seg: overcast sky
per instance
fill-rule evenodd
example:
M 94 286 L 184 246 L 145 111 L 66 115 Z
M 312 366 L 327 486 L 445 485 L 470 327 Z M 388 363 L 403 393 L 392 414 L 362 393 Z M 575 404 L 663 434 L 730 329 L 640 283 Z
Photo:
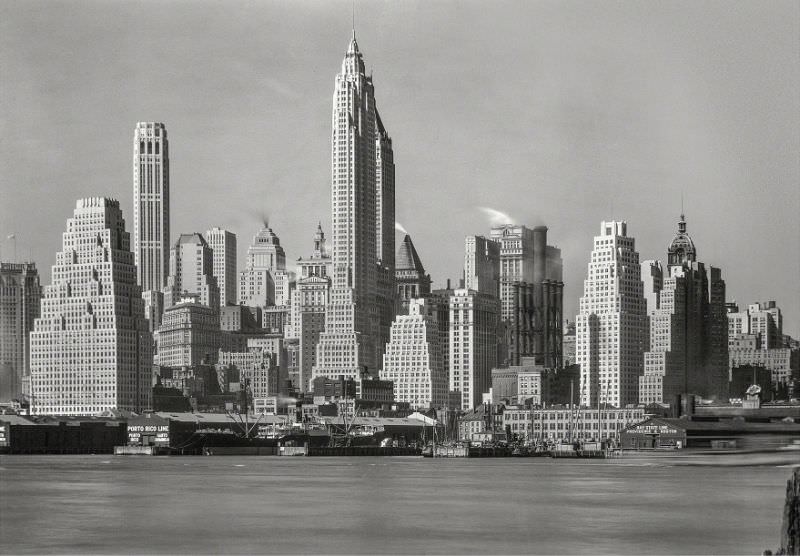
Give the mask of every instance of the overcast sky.
M 800 4 L 793 1 L 689 2 L 525 2 L 358 2 L 355 9 L 356 31 L 367 67 L 372 69 L 380 114 L 394 141 L 398 220 L 409 232 L 436 286 L 461 275 L 464 235 L 488 233 L 491 224 L 481 206 L 509 213 L 516 223 L 549 225 L 549 242 L 560 247 L 564 257 L 565 315 L 574 319 L 592 244 L 603 219 L 625 219 L 642 258 L 665 258 L 684 199 L 688 228 L 703 263 L 722 267 L 729 297 L 741 303 L 774 298 L 783 310 L 785 332 L 798 336 L 800 329 Z M 264 212 L 292 260 L 310 253 L 317 220 L 329 232 L 331 104 L 334 82 L 351 34 L 351 2 L 109 2 L 0 1 L 0 234 L 3 259 L 10 258 L 16 233 L 18 259 L 32 257 L 47 283 L 66 222 L 80 196 L 109 196 L 119 199 L 130 231 L 132 224 L 132 138 L 136 121 L 164 121 L 170 140 L 172 235 L 223 226 L 239 235 L 239 267 Z

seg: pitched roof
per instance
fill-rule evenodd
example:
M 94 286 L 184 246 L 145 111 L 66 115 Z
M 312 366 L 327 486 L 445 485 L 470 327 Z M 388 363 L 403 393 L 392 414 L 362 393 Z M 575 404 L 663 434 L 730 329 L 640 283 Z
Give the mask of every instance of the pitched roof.
M 398 250 L 395 265 L 396 270 L 415 270 L 421 274 L 425 273 L 424 268 L 414 246 L 410 236 L 406 234 Z

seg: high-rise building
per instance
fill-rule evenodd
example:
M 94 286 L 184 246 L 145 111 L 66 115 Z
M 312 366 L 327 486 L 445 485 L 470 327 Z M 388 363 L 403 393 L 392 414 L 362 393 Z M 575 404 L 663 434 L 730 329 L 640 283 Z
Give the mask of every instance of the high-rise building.
M 596 407 L 599 402 L 619 407 L 638 402 L 638 380 L 643 368 L 643 354 L 646 348 L 647 315 L 638 253 L 635 249 L 635 240 L 627 234 L 627 222 L 612 221 L 601 223 L 601 235 L 594 237 L 594 244 L 588 267 L 588 275 L 584 283 L 584 293 L 580 300 L 579 313 L 576 318 L 576 360 L 580 367 L 580 404 Z
M 30 333 L 33 329 L 35 320 L 39 315 L 42 290 L 37 269 L 34 263 L 1 262 L 0 267 L 0 402 L 23 398 L 23 394 L 29 394 L 25 385 L 29 384 L 30 360 Z
M 266 223 L 263 227 L 254 237 L 247 254 L 246 269 L 240 274 L 239 283 L 239 303 L 250 306 L 264 307 L 275 305 L 275 285 L 274 272 L 286 269 L 285 260 L 285 253 L 278 237 Z
M 394 381 L 395 401 L 406 402 L 414 409 L 441 407 L 447 404 L 448 390 L 447 373 L 443 366 L 442 349 L 436 317 L 436 312 L 431 310 L 424 299 L 411 299 L 408 305 L 408 315 L 398 315 L 391 327 L 391 337 L 384 355 L 382 369 L 380 375 L 382 380 Z
M 237 299 L 237 239 L 234 233 L 218 227 L 214 227 L 204 233 L 205 239 L 212 251 L 213 261 L 213 274 L 216 279 L 220 294 L 220 306 L 236 305 Z
M 791 379 L 791 350 L 785 347 L 783 339 L 781 310 L 774 301 L 750 303 L 741 313 L 736 306 L 726 315 L 728 332 L 728 375 L 732 376 L 733 368 L 750 365 L 762 366 L 771 372 L 773 385 L 787 385 Z
M 385 348 L 390 339 L 390 329 L 396 312 L 395 301 L 395 171 L 393 156 L 392 140 L 385 128 L 377 109 L 375 109 L 376 135 L 375 152 L 375 179 L 376 271 L 376 293 L 377 323 L 374 360 L 379 366 L 382 362 Z
M 431 277 L 425 273 L 424 267 L 409 235 L 405 236 L 397 252 L 395 274 L 397 309 L 397 314 L 408 314 L 408 308 L 411 300 L 425 296 L 431 292 Z
M 147 122 L 138 122 L 135 129 L 133 144 L 133 166 L 134 250 L 137 273 L 137 280 L 143 291 L 161 291 L 166 285 L 169 268 L 170 224 L 169 202 L 169 159 L 167 133 L 163 123 Z
M 394 182 L 391 142 L 377 112 L 372 78 L 368 76 L 354 34 L 335 81 L 332 116 L 332 215 L 333 235 L 332 248 L 333 270 L 330 300 L 326 313 L 325 331 L 320 335 L 314 374 L 333 378 L 341 376 L 358 379 L 366 372 L 375 376 L 391 316 L 382 297 L 394 294 L 393 242 Z M 375 236 L 380 228 L 380 240 Z
M 697 249 L 687 230 L 685 218 L 681 215 L 677 232 L 667 250 L 667 267 L 663 269 L 659 261 L 647 261 L 642 266 L 642 275 L 648 312 L 649 348 L 644 355 L 644 373 L 639 380 L 639 402 L 644 403 L 674 403 L 678 395 L 689 393 L 716 399 L 726 399 L 727 383 L 727 329 L 725 299 L 725 285 L 719 269 L 706 266 L 697 260 Z
M 312 275 L 298 280 L 292 301 L 292 337 L 296 337 L 299 341 L 299 362 L 297 386 L 302 393 L 310 392 L 311 375 L 316 361 L 316 348 L 320 335 L 325 330 L 325 313 L 329 300 L 330 278 Z
M 491 231 L 491 239 L 499 245 L 499 266 L 501 314 L 505 351 L 500 361 L 508 364 L 519 365 L 522 357 L 534 357 L 537 364 L 550 368 L 562 367 L 563 280 L 561 250 L 547 244 L 547 226 L 540 226 L 530 229 L 524 226 L 510 224 L 494 227 Z
M 482 236 L 466 236 L 465 241 L 464 280 L 464 288 L 487 294 L 499 299 L 500 295 L 500 248 L 499 244 Z
M 450 370 L 449 374 L 450 390 L 461 392 L 461 409 L 466 410 L 471 409 L 481 403 L 483 393 L 488 392 L 491 385 L 491 369 L 497 366 L 497 330 L 500 309 L 498 297 L 468 289 L 456 289 L 449 300 L 449 320 L 450 326 L 448 346 Z
M 196 294 L 199 302 L 218 312 L 220 304 L 219 289 L 213 273 L 213 252 L 201 234 L 197 233 L 181 234 L 170 250 L 170 272 L 164 292 L 164 310 L 168 309 L 179 302 L 188 294 Z
M 203 364 L 208 365 L 216 363 L 221 337 L 218 312 L 200 301 L 196 294 L 187 294 L 176 303 L 164 311 L 161 325 L 158 330 L 157 339 L 158 365 L 165 367 L 191 367 Z
M 140 412 L 150 408 L 152 381 L 152 339 L 144 314 L 144 303 L 136 277 L 136 266 L 118 201 L 104 198 L 85 198 L 78 201 L 72 218 L 68 219 L 62 246 L 52 270 L 52 284 L 45 287 L 40 316 L 31 335 L 31 372 L 32 412 L 39 414 L 86 415 L 113 409 Z
M 325 236 L 320 223 L 314 235 L 314 249 L 310 257 L 306 259 L 299 257 L 296 264 L 297 268 L 297 277 L 304 278 L 311 276 L 325 277 L 332 276 L 332 260 L 327 250 L 326 241 Z

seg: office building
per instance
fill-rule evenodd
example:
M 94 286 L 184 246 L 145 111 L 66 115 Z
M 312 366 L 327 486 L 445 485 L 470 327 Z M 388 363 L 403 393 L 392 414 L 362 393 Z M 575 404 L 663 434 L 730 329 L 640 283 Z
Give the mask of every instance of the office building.
M 409 235 L 406 234 L 397 252 L 395 274 L 397 309 L 397 314 L 408 314 L 409 301 L 428 295 L 431 289 L 431 280 L 430 275 L 426 274 L 424 267 Z
M 306 259 L 299 257 L 296 263 L 298 278 L 306 278 L 310 276 L 316 276 L 324 278 L 332 276 L 332 260 L 327 248 L 325 236 L 320 223 L 313 238 L 314 247 L 311 256 Z
M 482 236 L 466 236 L 465 241 L 464 280 L 464 288 L 469 289 L 492 296 L 499 299 L 500 295 L 500 246 L 496 242 Z
M 274 272 L 286 270 L 285 261 L 285 253 L 276 234 L 265 223 L 263 228 L 254 236 L 247 255 L 246 268 L 239 276 L 239 293 L 238 300 L 240 304 L 257 307 L 263 307 L 275 305 L 275 287 Z
M 237 301 L 237 239 L 234 233 L 218 227 L 214 227 L 204 233 L 204 237 L 212 251 L 213 263 L 213 274 L 216 279 L 220 294 L 220 306 L 236 305 Z
M 165 309 L 157 336 L 157 344 L 158 364 L 163 367 L 193 367 L 199 365 L 214 365 L 217 361 L 217 353 L 220 347 L 221 339 L 219 316 L 216 310 L 203 303 L 197 294 L 186 294 L 173 305 Z
M 35 319 L 39 317 L 40 303 L 42 292 L 38 272 L 34 263 L 0 262 L 0 403 L 14 399 L 24 400 L 23 394 L 28 395 L 30 364 L 30 333 L 33 329 Z
M 448 377 L 443 365 L 442 351 L 445 346 L 441 345 L 435 311 L 422 299 L 414 299 L 408 303 L 409 315 L 398 315 L 391 327 L 391 336 L 384 355 L 381 379 L 394 382 L 395 401 L 410 403 L 411 408 L 416 409 L 445 406 L 447 402 L 448 388 Z
M 384 295 L 393 295 L 394 267 L 387 264 L 393 253 L 393 220 L 389 231 L 389 216 L 394 210 L 393 175 L 389 184 L 390 144 L 376 108 L 373 81 L 366 73 L 363 59 L 354 34 L 335 82 L 332 116 L 332 248 L 333 270 L 330 300 L 326 313 L 325 331 L 320 335 L 314 375 L 332 378 L 343 376 L 358 380 L 365 374 L 376 375 L 390 318 L 382 299 Z M 379 244 L 376 234 L 379 227 L 382 231 Z M 380 215 L 376 199 L 380 195 Z M 380 177 L 377 168 L 379 160 L 381 164 Z
M 164 290 L 164 310 L 168 309 L 179 302 L 187 296 L 195 296 L 198 302 L 218 312 L 220 304 L 219 289 L 213 273 L 213 252 L 201 234 L 197 233 L 181 234 L 170 250 L 170 272 L 167 281 L 167 286 Z
M 133 232 L 135 262 L 137 271 L 137 280 L 143 291 L 160 291 L 166 286 L 169 267 L 170 232 L 169 149 L 165 124 L 152 122 L 138 122 L 135 129 L 133 144 L 133 209 L 134 215 Z
M 646 348 L 647 315 L 638 253 L 635 249 L 635 239 L 627 235 L 627 223 L 618 221 L 602 222 L 600 235 L 595 237 L 576 322 L 576 360 L 580 367 L 580 400 L 582 405 L 596 407 L 600 403 L 619 407 L 638 402 L 638 381 L 643 369 L 643 354 Z
M 80 199 L 62 237 L 62 246 L 52 270 L 52 283 L 45 288 L 39 317 L 30 336 L 32 412 L 38 414 L 87 415 L 113 409 L 140 412 L 149 408 L 151 396 L 152 339 L 144 314 L 144 303 L 137 280 L 134 258 L 118 201 L 96 197 Z
M 450 328 L 448 345 L 450 370 L 449 375 L 449 390 L 461 392 L 461 409 L 466 410 L 471 409 L 481 403 L 482 393 L 488 392 L 491 385 L 491 369 L 497 366 L 497 329 L 499 317 L 499 301 L 496 296 L 464 288 L 455 290 L 449 300 L 449 319 Z

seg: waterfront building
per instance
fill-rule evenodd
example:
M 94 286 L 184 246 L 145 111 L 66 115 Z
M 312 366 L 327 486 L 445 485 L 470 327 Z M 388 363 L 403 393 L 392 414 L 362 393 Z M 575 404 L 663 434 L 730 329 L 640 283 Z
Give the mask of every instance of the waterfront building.
M 638 252 L 635 249 L 635 239 L 627 235 L 627 223 L 618 221 L 601 223 L 601 234 L 594 237 L 594 244 L 588 267 L 588 273 L 576 320 L 576 361 L 580 366 L 580 404 L 597 408 L 598 402 L 619 407 L 638 402 L 638 380 L 643 368 L 643 356 L 646 346 L 647 318 Z
M 32 412 L 36 414 L 89 415 L 112 409 L 140 412 L 150 408 L 152 381 L 152 338 L 144 315 L 144 303 L 137 280 L 133 254 L 130 249 L 130 238 L 117 200 L 95 197 L 80 199 L 62 237 L 62 248 L 52 269 L 52 283 L 45 287 L 40 314 L 30 335 Z
M 424 297 L 430 293 L 431 287 L 431 280 L 430 275 L 426 274 L 424 267 L 409 235 L 406 234 L 398 249 L 396 259 L 395 277 L 397 305 L 397 314 L 408 314 L 410 301 L 417 298 Z
M 711 267 L 707 270 L 704 264 L 697 260 L 697 249 L 687 230 L 685 218 L 681 215 L 677 232 L 667 250 L 668 264 L 664 269 L 659 261 L 648 261 L 642 267 L 642 275 L 649 311 L 649 348 L 644 355 L 644 373 L 639 379 L 639 403 L 672 403 L 679 394 L 690 393 L 724 400 L 727 389 L 727 323 L 725 315 L 725 285 L 718 268 Z
M 220 294 L 220 306 L 236 305 L 237 299 L 237 239 L 234 233 L 218 227 L 213 227 L 205 232 L 204 237 L 212 251 L 213 263 L 213 274 L 216 279 Z
M 266 223 L 263 228 L 255 235 L 248 250 L 245 270 L 239 274 L 239 293 L 238 300 L 240 304 L 251 306 L 263 307 L 275 305 L 275 289 L 274 272 L 286 270 L 285 261 L 285 254 L 278 237 Z
M 449 390 L 461 392 L 461 409 L 468 410 L 480 404 L 482 393 L 488 391 L 491 384 L 491 369 L 497 366 L 497 328 L 499 316 L 499 300 L 495 296 L 464 288 L 455 290 L 449 300 L 449 337 L 448 342 L 450 370 L 449 375 Z
M 197 301 L 218 312 L 220 304 L 219 289 L 213 273 L 213 252 L 200 233 L 180 234 L 177 241 L 170 250 L 170 272 L 167 281 L 167 286 L 164 290 L 164 306 L 165 310 L 179 302 L 188 295 L 197 295 Z
M 30 333 L 34 327 L 35 319 L 39 317 L 42 292 L 38 272 L 34 263 L 0 262 L 0 402 L 6 402 L 15 399 L 23 400 L 23 395 L 28 395 L 30 364 Z
M 746 366 L 763 367 L 770 371 L 774 389 L 781 386 L 787 388 L 792 379 L 792 363 L 791 350 L 786 348 L 760 349 L 757 342 L 758 335 L 751 335 L 748 340 L 738 340 L 742 343 L 729 348 L 728 374 L 732 381 L 734 368 Z M 740 335 L 740 338 L 749 338 L 745 335 Z
M 563 406 L 557 407 L 543 407 L 526 408 L 522 406 L 509 406 L 502 414 L 504 428 L 521 439 L 532 441 L 542 440 L 559 441 L 620 439 L 621 433 L 629 427 L 642 421 L 647 417 L 644 407 L 608 408 L 598 409 Z
M 234 387 L 230 391 L 237 391 L 243 388 L 249 379 L 249 393 L 252 398 L 262 398 L 279 395 L 280 366 L 276 364 L 271 353 L 262 349 L 253 349 L 243 352 L 219 351 L 216 368 L 218 373 L 232 368 L 238 371 L 238 387 Z
M 143 292 L 150 291 L 160 291 L 166 286 L 169 267 L 170 224 L 169 165 L 169 148 L 166 129 L 163 123 L 149 122 L 140 122 L 136 124 L 133 142 L 133 175 L 134 251 L 138 282 Z
M 388 218 L 394 211 L 393 175 L 393 164 L 389 155 L 391 145 L 376 108 L 372 78 L 367 73 L 354 34 L 335 81 L 332 116 L 332 185 L 333 267 L 332 284 L 324 331 L 318 342 L 314 376 L 337 377 L 341 375 L 359 380 L 363 374 L 377 375 L 377 367 L 382 355 L 391 317 L 383 296 L 394 296 L 394 271 L 392 258 L 394 246 L 393 231 L 395 223 Z M 376 233 L 380 227 L 382 231 L 379 242 Z M 375 201 L 380 196 L 380 208 Z
M 412 408 L 417 409 L 445 406 L 447 402 L 448 386 L 448 377 L 443 365 L 442 351 L 435 311 L 422 299 L 411 299 L 408 306 L 409 311 L 408 315 L 398 315 L 391 327 L 391 338 L 383 358 L 383 365 L 380 375 L 382 379 L 394 382 L 395 399 L 400 402 L 408 402 Z
M 200 300 L 196 294 L 186 294 L 176 303 L 164 311 L 161 325 L 158 330 L 157 341 L 158 365 L 166 367 L 191 367 L 203 364 L 210 365 L 216 363 L 221 337 L 218 313 Z

